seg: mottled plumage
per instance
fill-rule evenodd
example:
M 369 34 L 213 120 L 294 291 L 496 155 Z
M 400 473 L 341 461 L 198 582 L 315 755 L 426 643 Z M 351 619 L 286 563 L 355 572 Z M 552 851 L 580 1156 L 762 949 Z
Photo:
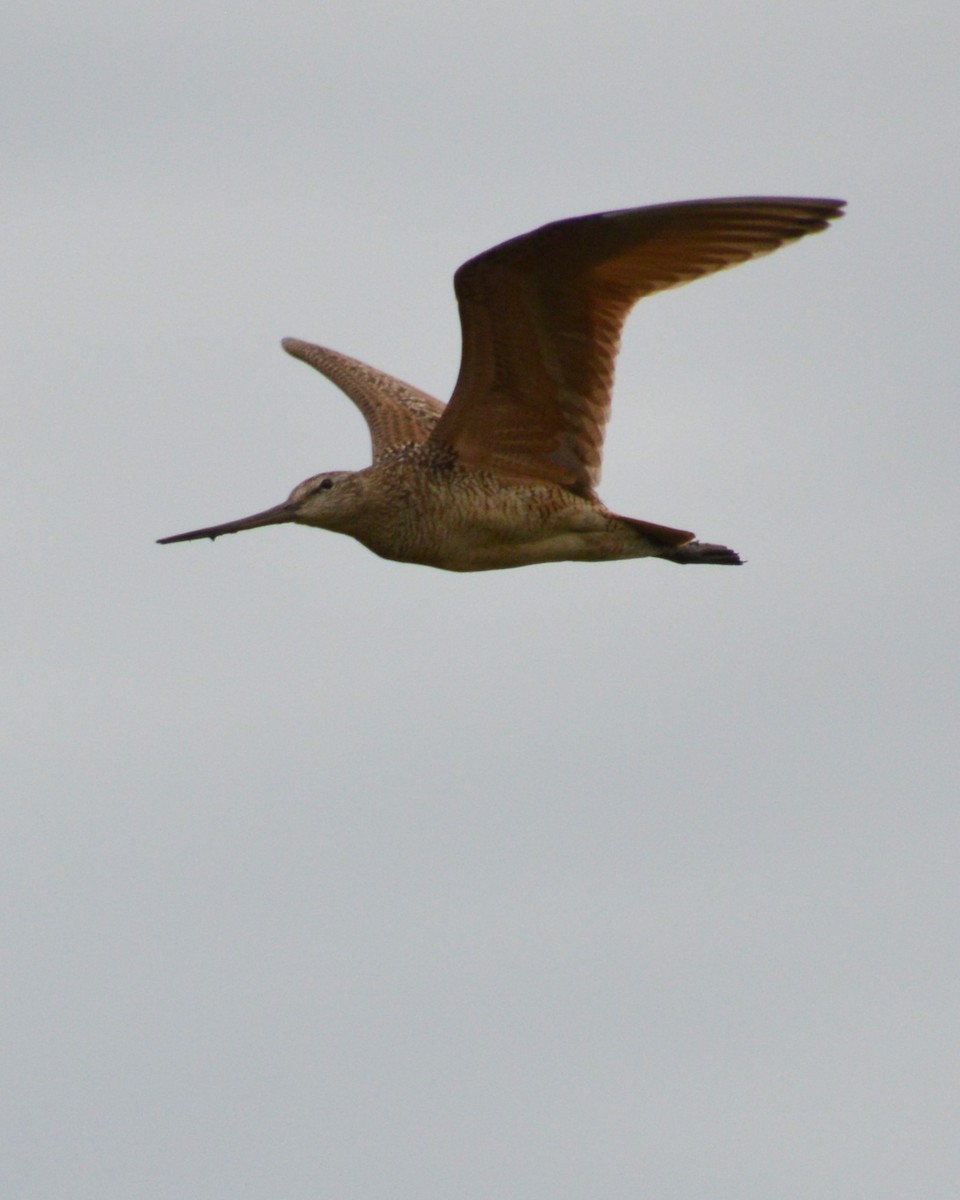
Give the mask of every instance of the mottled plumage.
M 364 417 L 370 430 L 373 462 L 377 464 L 387 452 L 399 446 L 424 441 L 431 433 L 445 407 L 442 402 L 416 388 L 362 362 L 337 352 L 293 338 L 285 338 L 282 343 L 286 352 L 313 367 L 335 383 L 356 405 Z
M 725 547 L 694 542 L 692 533 L 613 514 L 597 498 L 604 428 L 609 414 L 616 356 L 624 319 L 638 299 L 764 254 L 825 226 L 842 213 L 843 201 L 784 198 L 737 198 L 686 202 L 599 214 L 556 222 L 492 248 L 464 264 L 455 274 L 463 343 L 460 373 L 449 405 L 344 354 L 290 338 L 283 347 L 331 379 L 355 402 L 370 427 L 374 465 L 360 472 L 325 472 L 298 485 L 285 503 L 251 517 L 162 539 L 169 542 L 217 536 L 263 525 L 296 522 L 348 533 L 382 556 L 455 570 L 491 569 L 564 559 L 593 560 L 654 556 L 677 562 L 740 563 L 738 555 Z

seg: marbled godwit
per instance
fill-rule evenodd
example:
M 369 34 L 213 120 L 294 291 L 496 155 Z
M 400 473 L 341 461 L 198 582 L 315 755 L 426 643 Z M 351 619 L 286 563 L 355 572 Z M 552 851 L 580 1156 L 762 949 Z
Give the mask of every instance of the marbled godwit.
M 397 379 L 343 354 L 295 339 L 283 340 L 284 350 L 323 373 L 353 400 L 370 426 L 374 465 L 362 470 L 325 472 L 300 483 L 285 502 L 253 516 L 161 539 L 163 543 L 206 538 L 267 525 L 298 523 L 349 534 L 382 557 L 458 571 L 494 569 L 561 560 L 608 560 L 651 556 L 679 563 L 740 564 L 739 556 L 725 546 L 696 542 L 693 533 L 614 514 L 597 498 L 603 431 L 609 413 L 616 355 L 623 321 L 638 299 L 764 254 L 825 226 L 842 213 L 842 200 L 790 198 L 732 198 L 675 203 L 561 220 L 498 245 L 462 265 L 454 278 L 464 342 L 459 377 L 448 405 Z

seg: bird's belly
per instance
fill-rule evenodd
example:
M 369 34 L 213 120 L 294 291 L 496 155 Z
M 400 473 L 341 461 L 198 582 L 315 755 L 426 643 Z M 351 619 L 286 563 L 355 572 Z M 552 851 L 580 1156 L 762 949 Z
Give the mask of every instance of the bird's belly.
M 470 546 L 458 545 L 431 564 L 449 570 L 464 572 L 501 569 L 563 561 L 598 561 L 622 557 L 618 540 L 608 535 L 568 533 L 549 535 L 517 542 L 503 542 L 487 545 L 476 543 Z
M 637 552 L 605 512 L 557 488 L 501 488 L 494 494 L 462 492 L 444 497 L 445 503 L 428 502 L 410 505 L 387 537 L 362 538 L 367 547 L 384 557 L 461 572 L 501 569 L 555 561 L 574 560 L 592 561 L 633 556 Z

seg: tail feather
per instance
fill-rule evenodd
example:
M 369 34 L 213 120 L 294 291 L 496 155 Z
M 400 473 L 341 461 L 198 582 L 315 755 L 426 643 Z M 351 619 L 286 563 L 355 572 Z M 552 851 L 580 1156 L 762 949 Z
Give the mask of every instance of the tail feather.
M 664 551 L 660 556 L 670 561 L 682 564 L 697 563 L 724 565 L 742 565 L 743 561 L 737 552 L 725 546 L 694 541 L 673 549 Z
M 633 518 L 625 517 L 619 517 L 626 523 L 651 542 L 658 546 L 671 547 L 681 546 L 692 541 L 695 537 L 694 533 Z
M 649 542 L 660 548 L 657 556 L 666 560 L 682 564 L 697 563 L 724 565 L 741 565 L 743 561 L 736 552 L 725 546 L 695 541 L 694 533 L 633 518 L 620 518 Z

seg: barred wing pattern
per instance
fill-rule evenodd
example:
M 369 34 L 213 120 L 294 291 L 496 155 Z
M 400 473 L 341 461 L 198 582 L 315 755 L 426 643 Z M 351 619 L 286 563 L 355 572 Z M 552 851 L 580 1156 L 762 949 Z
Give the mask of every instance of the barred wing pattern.
M 460 372 L 452 397 L 430 436 L 453 449 L 462 465 L 517 480 L 554 482 L 584 496 L 592 496 L 599 480 L 604 427 L 609 415 L 615 363 L 623 321 L 637 300 L 770 252 L 788 242 L 822 229 L 842 212 L 843 202 L 829 199 L 735 198 L 684 202 L 584 216 L 555 222 L 496 246 L 463 264 L 455 275 L 463 342 Z
M 292 338 L 285 338 L 282 344 L 287 353 L 313 367 L 337 385 L 358 406 L 370 429 L 374 464 L 390 450 L 402 445 L 422 442 L 427 439 L 444 409 L 442 402 L 412 386 L 362 362 L 335 351 Z

